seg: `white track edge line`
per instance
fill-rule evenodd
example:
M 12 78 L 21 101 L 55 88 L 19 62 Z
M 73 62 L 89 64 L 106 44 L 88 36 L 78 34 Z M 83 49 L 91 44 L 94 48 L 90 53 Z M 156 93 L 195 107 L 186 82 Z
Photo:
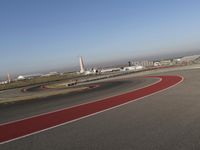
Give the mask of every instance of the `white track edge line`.
M 95 102 L 110 98 L 114 97 L 115 96 L 119 96 L 119 95 L 115 95 L 113 96 L 109 96 L 101 99 L 99 99 L 92 101 L 87 102 L 78 104 L 71 106 L 55 110 L 47 112 L 46 112 L 39 114 L 28 117 L 22 118 L 23 119 L 18 119 L 11 121 L 0 124 L 0 126 L 9 124 L 14 123 L 21 121 L 28 120 L 26 119 L 31 119 L 37 117 L 44 116 L 42 115 L 47 115 L 53 113 L 54 113 L 65 110 L 65 109 L 69 109 L 74 107 L 78 107 L 79 106 L 84 105 Z M 159 80 L 151 84 L 147 85 L 146 86 L 137 88 L 132 91 L 131 92 L 132 92 L 148 87 L 158 83 L 161 82 L 162 79 L 158 77 L 153 77 L 155 78 L 159 78 Z M 126 93 L 124 93 L 120 94 L 120 95 L 125 94 L 126 94 Z M 128 92 L 129 93 L 128 91 L 127 94 Z
M 183 78 L 180 81 L 173 85 L 166 88 L 150 94 L 139 98 L 135 99 L 131 101 L 131 100 L 125 103 L 109 108 L 95 113 L 89 114 L 91 115 L 86 115 L 86 116 L 75 119 L 61 124 L 54 126 L 38 131 L 22 136 L 16 138 L 3 142 L 0 143 L 0 145 L 8 143 L 14 141 L 27 137 L 33 135 L 49 130 L 54 128 L 68 124 L 82 119 L 92 116 L 102 113 L 106 111 L 114 109 L 128 104 L 142 99 L 153 95 L 159 93 L 160 93 L 173 87 L 174 87 L 182 82 L 183 82 L 184 78 L 185 77 L 179 76 L 179 77 Z

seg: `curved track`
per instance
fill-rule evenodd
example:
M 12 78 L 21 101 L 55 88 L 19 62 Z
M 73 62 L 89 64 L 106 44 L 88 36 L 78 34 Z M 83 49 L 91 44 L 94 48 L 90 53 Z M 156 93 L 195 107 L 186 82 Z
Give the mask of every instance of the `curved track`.
M 179 76 L 149 76 L 152 78 L 160 78 L 160 80 L 154 84 L 134 91 L 120 95 L 93 102 L 87 103 L 56 111 L 43 114 L 29 118 L 3 124 L 0 125 L 0 142 L 3 143 L 11 141 L 14 139 L 16 139 L 30 135 L 34 133 L 37 133 L 58 126 L 89 116 L 96 114 L 103 111 L 123 105 L 132 101 L 135 101 L 139 99 L 158 92 L 173 86 L 179 83 L 183 80 L 183 78 Z
M 154 75 L 159 76 L 172 75 L 176 76 L 177 74 L 184 77 L 184 82 L 172 88 L 141 99 L 141 100 L 129 103 L 120 107 L 116 106 L 115 109 L 111 109 L 95 115 L 56 127 L 39 133 L 6 143 L 0 145 L 0 150 L 46 150 L 44 149 L 53 150 L 105 150 L 109 149 L 120 150 L 172 150 L 200 150 L 200 144 L 199 140 L 200 130 L 200 99 L 199 101 L 200 94 L 199 90 L 200 86 L 200 69 L 192 69 L 188 70 L 173 70 L 166 72 L 158 72 Z M 85 103 L 89 103 L 130 92 L 142 87 L 149 85 L 158 81 L 158 79 L 154 78 L 131 77 L 127 79 L 124 75 L 119 81 L 123 81 L 123 83 L 119 85 L 106 87 L 83 92 L 79 94 L 62 95 L 55 97 L 33 101 L 22 102 L 3 106 L 0 106 L 0 120 L 1 124 L 8 122 L 58 110 L 72 107 Z
M 77 92 L 73 92 L 65 94 L 59 95 L 43 98 L 39 98 L 34 100 L 22 101 L 6 105 L 0 105 L 0 111 L 1 109 L 0 118 L 0 124 L 2 123 L 29 117 L 35 115 L 52 111 L 69 107 L 83 103 L 94 101 L 101 99 L 104 99 L 105 97 L 109 97 L 121 94 L 149 84 L 155 81 L 155 79 L 135 78 L 130 78 L 132 79 L 117 80 L 100 82 L 91 84 L 92 85 L 100 84 L 99 88 L 94 88 L 89 90 L 85 90 Z M 33 93 L 31 92 L 26 92 L 29 93 Z

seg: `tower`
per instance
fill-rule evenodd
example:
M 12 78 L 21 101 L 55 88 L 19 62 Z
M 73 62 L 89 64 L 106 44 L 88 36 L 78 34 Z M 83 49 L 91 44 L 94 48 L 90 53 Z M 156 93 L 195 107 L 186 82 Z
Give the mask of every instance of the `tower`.
M 84 73 L 85 71 L 84 67 L 83 58 L 82 57 L 78 58 L 80 59 L 80 73 Z
M 9 84 L 11 82 L 11 78 L 9 73 L 7 73 L 7 80 Z

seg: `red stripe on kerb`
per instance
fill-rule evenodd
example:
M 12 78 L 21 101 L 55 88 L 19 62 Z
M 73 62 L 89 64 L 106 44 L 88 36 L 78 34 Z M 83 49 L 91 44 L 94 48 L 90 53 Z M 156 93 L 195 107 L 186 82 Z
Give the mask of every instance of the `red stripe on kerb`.
M 0 143 L 5 143 L 6 141 L 10 141 L 14 139 L 18 138 L 43 130 L 65 123 L 96 113 L 116 106 L 121 105 L 128 102 L 138 100 L 138 99 L 168 88 L 182 81 L 182 77 L 178 76 L 148 76 L 148 78 L 160 78 L 161 80 L 152 85 L 131 92 L 105 99 L 85 104 L 80 104 L 79 106 L 75 106 L 70 108 L 63 109 L 59 111 L 53 112 L 48 113 L 18 121 L 4 124 L 0 125 Z

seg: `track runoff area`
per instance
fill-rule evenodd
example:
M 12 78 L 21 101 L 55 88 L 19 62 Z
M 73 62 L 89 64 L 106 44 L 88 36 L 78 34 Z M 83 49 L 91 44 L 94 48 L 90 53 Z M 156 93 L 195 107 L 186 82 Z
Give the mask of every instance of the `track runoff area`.
M 147 76 L 144 78 L 159 78 L 158 81 L 150 85 L 124 94 L 111 97 L 93 102 L 82 104 L 68 108 L 47 113 L 27 118 L 6 123 L 0 124 L 0 144 L 8 143 L 9 142 L 35 134 L 63 125 L 94 115 L 114 108 L 127 104 L 131 102 L 139 100 L 143 98 L 162 91 L 172 87 L 178 84 L 183 81 L 183 77 L 175 75 L 171 76 Z

